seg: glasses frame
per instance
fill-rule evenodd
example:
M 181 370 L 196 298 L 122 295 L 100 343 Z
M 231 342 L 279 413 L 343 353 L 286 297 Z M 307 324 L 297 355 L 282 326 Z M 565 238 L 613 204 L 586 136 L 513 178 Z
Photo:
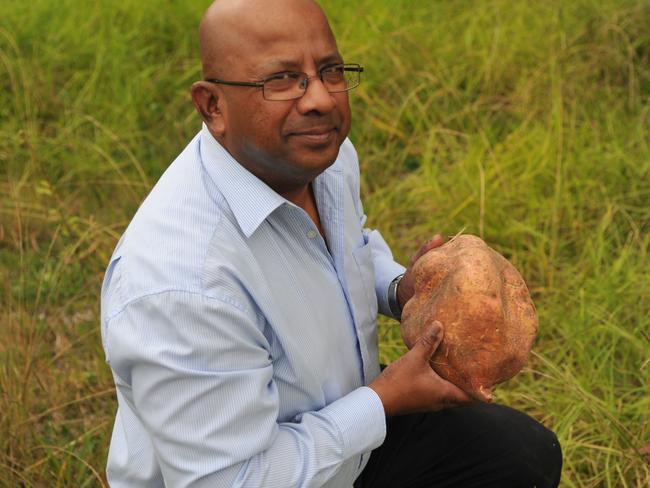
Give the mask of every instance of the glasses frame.
M 361 82 L 361 78 L 360 73 L 364 72 L 364 67 L 355 63 L 342 63 L 328 66 L 319 70 L 317 75 L 313 76 L 309 76 L 303 72 L 295 72 L 289 71 L 286 73 L 294 73 L 304 76 L 304 87 L 301 96 L 284 99 L 271 99 L 267 98 L 264 88 L 266 82 L 274 78 L 276 74 L 256 81 L 237 81 L 225 80 L 217 78 L 208 78 L 203 81 L 215 84 L 221 84 L 231 86 L 253 87 L 262 88 L 263 98 L 269 101 L 286 101 L 300 99 L 306 92 L 310 80 L 314 78 L 319 78 L 324 85 L 323 77 L 323 71 L 338 67 L 342 67 L 344 71 L 355 72 L 359 73 L 359 80 L 356 85 L 347 87 L 342 90 L 337 90 L 331 91 L 325 87 L 329 93 L 340 93 L 349 91 L 359 86 Z

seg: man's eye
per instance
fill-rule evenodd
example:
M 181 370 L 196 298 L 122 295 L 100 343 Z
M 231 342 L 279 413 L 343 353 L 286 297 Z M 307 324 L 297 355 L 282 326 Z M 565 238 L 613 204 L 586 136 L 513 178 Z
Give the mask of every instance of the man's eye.
M 326 73 L 331 72 L 335 72 L 342 73 L 344 70 L 344 66 L 342 65 L 332 65 L 334 66 L 329 66 L 324 68 L 322 71 L 322 72 Z
M 289 81 L 293 81 L 299 78 L 300 74 L 299 73 L 289 72 L 283 72 L 285 73 L 280 73 L 273 75 L 268 78 L 267 77 L 267 81 L 276 82 Z
M 342 83 L 345 79 L 345 71 L 343 65 L 336 65 L 327 67 L 321 70 L 321 77 L 324 82 L 327 82 L 332 84 L 337 83 Z

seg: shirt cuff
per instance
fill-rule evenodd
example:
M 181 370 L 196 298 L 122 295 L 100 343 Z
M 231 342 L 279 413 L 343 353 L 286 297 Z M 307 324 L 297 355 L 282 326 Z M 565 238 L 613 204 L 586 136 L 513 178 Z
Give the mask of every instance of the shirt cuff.
M 344 457 L 349 458 L 374 449 L 382 444 L 386 435 L 386 420 L 383 405 L 377 394 L 371 388 L 363 386 L 357 389 L 325 407 L 319 412 L 330 418 L 334 424 L 338 426 L 344 442 Z

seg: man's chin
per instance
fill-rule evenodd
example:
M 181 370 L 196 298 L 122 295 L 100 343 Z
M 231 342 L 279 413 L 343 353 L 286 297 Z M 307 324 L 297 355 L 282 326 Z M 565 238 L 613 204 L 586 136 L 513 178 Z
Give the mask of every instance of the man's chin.
M 329 147 L 319 151 L 304 154 L 304 156 L 298 161 L 299 167 L 311 172 L 315 172 L 319 174 L 324 171 L 334 163 L 338 155 L 338 146 L 334 148 Z

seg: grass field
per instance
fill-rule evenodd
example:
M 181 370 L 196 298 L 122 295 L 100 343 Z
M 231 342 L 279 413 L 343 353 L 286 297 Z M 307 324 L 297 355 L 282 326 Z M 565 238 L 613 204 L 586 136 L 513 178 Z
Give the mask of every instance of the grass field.
M 345 59 L 367 67 L 363 83 L 351 96 L 355 120 L 351 136 L 361 157 L 364 202 L 371 226 L 379 228 L 403 263 L 425 238 L 437 231 L 452 235 L 462 230 L 481 236 L 518 266 L 530 286 L 540 315 L 540 333 L 528 368 L 498 390 L 498 400 L 526 411 L 556 431 L 565 451 L 562 487 L 650 487 L 650 466 L 637 450 L 650 440 L 650 4 L 645 0 L 506 1 L 324 0 Z M 98 323 L 98 294 L 103 271 L 119 235 L 158 176 L 199 128 L 187 87 L 200 76 L 195 28 L 207 1 L 0 1 L 0 442 L 0 487 L 104 487 L 103 470 L 116 405 L 111 375 L 103 360 Z M 394 321 L 380 320 L 381 359 L 391 361 L 404 351 Z

